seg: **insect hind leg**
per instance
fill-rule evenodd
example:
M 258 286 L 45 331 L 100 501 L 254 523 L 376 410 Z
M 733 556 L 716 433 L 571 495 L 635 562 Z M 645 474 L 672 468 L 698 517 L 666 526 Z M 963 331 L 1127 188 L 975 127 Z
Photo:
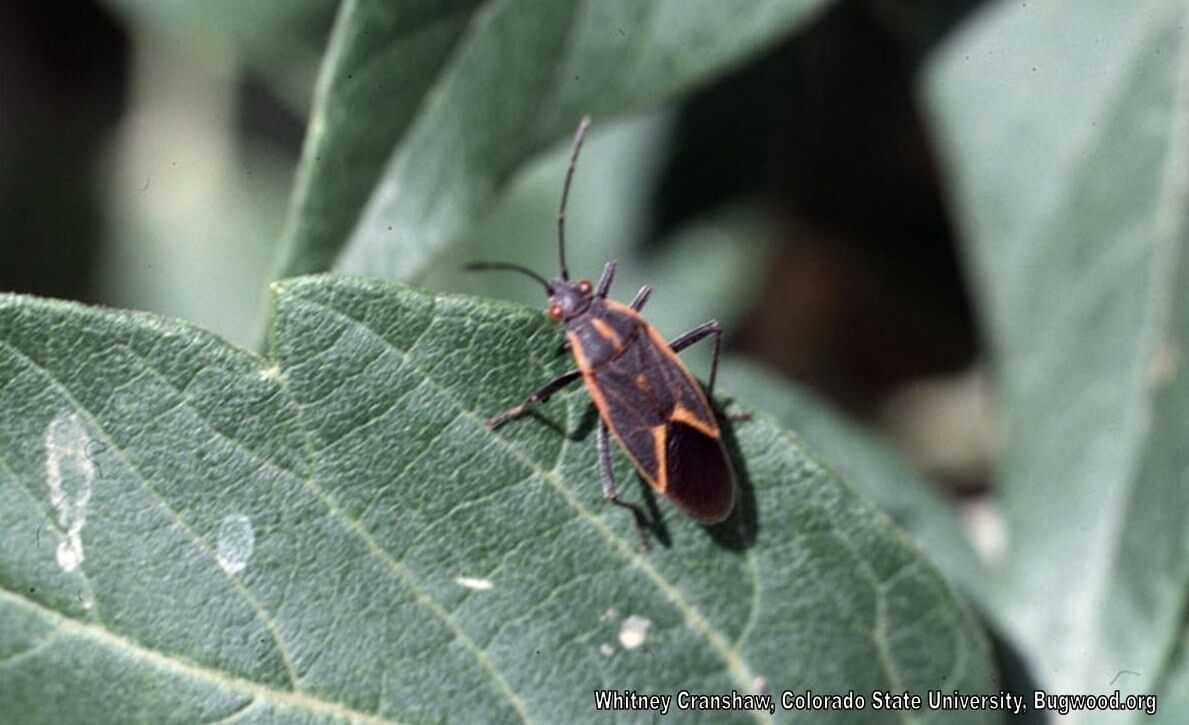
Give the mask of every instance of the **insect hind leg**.
M 722 329 L 717 320 L 711 320 L 692 329 L 670 342 L 671 349 L 676 353 L 698 342 L 708 336 L 714 336 L 714 341 L 711 368 L 708 384 L 708 394 L 713 395 L 720 353 Z
M 715 336 L 710 375 L 707 388 L 707 395 L 712 397 L 716 378 L 719 359 L 722 330 L 717 320 L 710 320 L 678 337 L 670 343 L 671 349 L 676 353 L 711 335 Z M 752 419 L 750 413 L 738 413 L 727 416 L 731 419 L 743 421 Z
M 623 500 L 620 496 L 614 476 L 609 441 L 609 432 L 606 422 L 600 418 L 599 427 L 596 443 L 602 476 L 602 485 L 604 497 L 612 503 L 628 510 L 632 513 L 635 524 L 640 537 L 643 550 L 648 551 L 650 547 L 650 542 L 648 534 L 648 515 L 639 504 Z

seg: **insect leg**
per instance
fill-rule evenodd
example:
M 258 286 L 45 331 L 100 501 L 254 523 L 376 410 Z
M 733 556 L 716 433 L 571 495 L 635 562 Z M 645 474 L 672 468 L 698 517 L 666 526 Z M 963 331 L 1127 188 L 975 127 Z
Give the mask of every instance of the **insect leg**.
M 641 287 L 635 297 L 630 304 L 630 308 L 638 312 L 642 309 L 651 294 L 652 290 L 649 286 L 646 285 Z
M 606 422 L 600 418 L 596 445 L 601 469 L 603 494 L 607 500 L 614 504 L 627 509 L 631 512 L 641 539 L 643 550 L 649 550 L 649 541 L 647 529 L 647 515 L 639 504 L 626 501 L 620 498 L 614 476 L 609 443 L 609 432 Z
M 581 371 L 573 370 L 552 380 L 530 395 L 525 402 L 507 410 L 487 420 L 486 424 L 488 428 L 495 430 L 510 420 L 523 414 L 535 406 L 548 400 L 552 395 L 581 377 Z
M 613 280 L 616 269 L 616 261 L 612 260 L 607 262 L 596 287 L 595 296 L 599 298 L 606 298 Z
M 678 337 L 670 343 L 672 350 L 677 353 L 710 335 L 714 335 L 714 347 L 710 374 L 708 384 L 708 393 L 713 393 L 719 358 L 722 329 L 717 320 L 710 320 Z

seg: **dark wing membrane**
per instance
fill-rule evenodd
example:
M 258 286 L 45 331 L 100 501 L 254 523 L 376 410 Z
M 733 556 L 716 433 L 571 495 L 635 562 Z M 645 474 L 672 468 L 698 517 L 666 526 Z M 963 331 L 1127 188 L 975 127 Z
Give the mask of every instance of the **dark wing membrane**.
M 679 421 L 666 426 L 667 496 L 690 516 L 706 523 L 715 523 L 727 519 L 734 506 L 734 477 L 725 451 L 719 439 Z

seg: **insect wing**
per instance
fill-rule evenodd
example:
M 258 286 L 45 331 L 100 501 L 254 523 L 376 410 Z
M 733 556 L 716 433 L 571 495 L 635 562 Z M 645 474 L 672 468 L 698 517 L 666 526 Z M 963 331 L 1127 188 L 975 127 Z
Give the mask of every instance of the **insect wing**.
M 587 386 L 602 416 L 641 474 L 658 492 L 668 497 L 688 514 L 704 522 L 720 521 L 729 515 L 734 503 L 734 475 L 721 441 L 715 416 L 699 385 L 655 329 L 642 322 L 640 332 L 619 357 L 586 374 Z
M 671 422 L 666 429 L 668 497 L 690 516 L 706 523 L 715 523 L 728 518 L 734 506 L 734 475 L 720 438 L 707 436 L 703 431 L 680 422 Z

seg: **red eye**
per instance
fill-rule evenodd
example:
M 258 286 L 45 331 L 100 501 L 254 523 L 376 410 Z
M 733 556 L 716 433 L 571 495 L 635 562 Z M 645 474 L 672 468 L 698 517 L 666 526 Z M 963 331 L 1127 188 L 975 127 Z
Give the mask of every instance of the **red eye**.
M 584 279 L 579 281 L 578 286 L 579 291 L 584 294 L 589 294 L 592 289 L 592 285 L 590 281 Z
M 555 302 L 548 307 L 548 314 L 554 321 L 560 321 L 563 315 L 563 311 L 560 305 Z

